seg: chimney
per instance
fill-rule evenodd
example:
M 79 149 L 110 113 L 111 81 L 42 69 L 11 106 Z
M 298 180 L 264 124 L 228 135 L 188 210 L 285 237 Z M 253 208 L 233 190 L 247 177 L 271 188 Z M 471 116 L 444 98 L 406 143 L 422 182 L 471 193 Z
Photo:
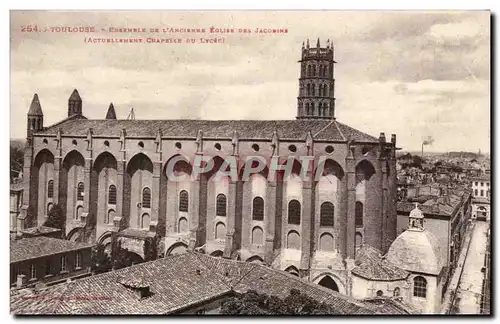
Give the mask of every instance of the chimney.
M 136 293 L 138 297 L 139 300 L 141 300 L 148 297 L 150 294 L 150 286 L 148 285 L 144 286 L 143 286 L 136 289 Z
M 391 134 L 391 144 L 392 142 L 395 146 L 396 142 L 396 134 Z
M 17 287 L 19 289 L 26 285 L 27 281 L 26 276 L 23 274 L 21 274 L 17 276 L 16 288 Z

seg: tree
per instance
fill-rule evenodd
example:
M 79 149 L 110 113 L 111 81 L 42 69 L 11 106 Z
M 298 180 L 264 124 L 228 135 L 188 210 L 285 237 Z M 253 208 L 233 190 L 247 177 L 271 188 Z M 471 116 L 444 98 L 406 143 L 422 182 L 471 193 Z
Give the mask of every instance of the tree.
M 131 266 L 135 260 L 137 264 L 142 261 L 132 257 L 136 255 L 128 251 L 128 249 L 121 247 L 121 242 L 115 238 L 112 241 L 112 251 L 111 255 L 112 261 L 112 266 L 113 270 L 115 270 Z
M 335 310 L 328 304 L 321 303 L 296 289 L 292 289 L 287 297 L 283 299 L 277 297 L 258 293 L 254 291 L 249 291 L 243 294 L 230 298 L 223 303 L 221 310 L 222 314 L 231 315 L 305 315 L 336 314 Z
M 10 143 L 10 178 L 12 183 L 12 179 L 17 178 L 19 174 L 23 169 L 24 155 L 23 146 L 23 142 L 18 140 L 11 140 Z
M 53 205 L 48 214 L 48 216 L 43 225 L 44 226 L 60 229 L 64 230 L 65 228 L 65 216 L 62 209 L 59 204 L 57 204 L 57 203 Z
M 156 236 L 152 238 L 150 237 L 146 238 L 143 248 L 144 250 L 144 256 L 145 261 L 150 261 L 154 260 L 158 258 L 158 252 L 159 238 L 156 234 Z
M 105 247 L 104 245 L 100 243 L 93 247 L 92 252 L 91 258 L 92 262 L 92 272 L 95 274 L 103 273 L 111 270 L 112 266 L 111 259 L 109 255 L 105 252 Z

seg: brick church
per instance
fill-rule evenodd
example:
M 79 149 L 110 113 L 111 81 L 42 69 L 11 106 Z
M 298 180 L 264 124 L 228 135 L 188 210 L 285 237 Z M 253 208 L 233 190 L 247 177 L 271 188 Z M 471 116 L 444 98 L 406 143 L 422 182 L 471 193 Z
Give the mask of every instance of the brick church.
M 351 294 L 350 273 L 358 249 L 365 243 L 385 254 L 396 237 L 396 135 L 373 137 L 335 120 L 334 45 L 328 41 L 324 48 L 319 41 L 311 47 L 308 42 L 302 46 L 296 120 L 119 120 L 111 103 L 104 119 L 89 119 L 84 116 L 83 101 L 76 89 L 68 99 L 68 117 L 53 125 L 45 126 L 41 102 L 37 94 L 33 97 L 27 119 L 27 142 L 25 153 L 22 209 L 17 221 L 17 228 L 41 226 L 55 203 L 66 213 L 66 239 L 109 245 L 112 238 L 118 240 L 138 259 L 144 259 L 144 243 L 148 237 L 161 237 L 160 255 L 165 256 L 195 249 L 210 255 L 261 263 L 292 273 L 346 294 Z M 275 173 L 271 177 L 268 167 L 244 180 L 234 180 L 229 177 L 215 178 L 215 172 L 208 172 L 180 181 L 169 179 L 165 170 L 168 163 L 175 158 L 174 173 L 191 175 L 193 156 L 209 157 L 219 167 L 228 155 L 244 159 L 249 156 L 260 156 L 267 160 L 276 157 L 284 163 L 293 163 L 292 172 L 286 175 Z M 303 168 L 300 157 L 324 158 L 324 167 L 321 174 L 316 174 L 317 163 Z

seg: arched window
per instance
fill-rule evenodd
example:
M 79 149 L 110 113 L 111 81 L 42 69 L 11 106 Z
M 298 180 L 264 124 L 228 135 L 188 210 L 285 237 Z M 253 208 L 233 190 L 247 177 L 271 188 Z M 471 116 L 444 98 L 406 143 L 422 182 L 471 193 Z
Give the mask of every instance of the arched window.
M 144 187 L 146 188 L 143 188 L 142 197 L 142 208 L 151 208 L 151 192 L 149 188 L 148 187 Z
M 187 191 L 183 190 L 182 190 L 179 195 L 179 211 L 184 212 L 188 212 L 189 196 Z
M 258 227 L 254 227 L 252 231 L 252 244 L 261 245 L 263 244 L 264 240 L 263 236 L 263 232 L 262 228 Z
M 426 298 L 427 286 L 427 282 L 425 278 L 421 276 L 418 276 L 414 278 L 414 286 L 413 295 L 417 297 L 421 297 Z
M 80 220 L 83 212 L 83 206 L 78 206 L 76 209 L 75 217 L 73 218 L 77 218 L 75 219 Z
M 322 116 L 322 103 L 319 103 L 318 110 L 318 115 L 321 116 Z
M 307 96 L 310 96 L 311 86 L 310 84 L 307 84 L 306 88 L 306 92 Z
M 323 88 L 324 92 L 323 94 L 326 98 L 328 95 L 328 88 L 326 84 L 324 86 L 324 90 Z
M 311 76 L 312 74 L 312 70 L 311 65 L 308 65 L 307 70 L 307 76 Z
M 310 107 L 311 111 L 310 115 L 314 115 L 315 113 L 315 104 L 313 101 L 311 104 L 311 109 Z
M 395 297 L 399 297 L 400 295 L 400 288 L 398 287 L 396 287 L 393 292 L 393 296 Z
M 49 214 L 53 206 L 53 203 L 49 203 L 47 206 L 47 216 Z
M 316 76 L 316 70 L 317 72 L 316 67 L 316 65 L 313 65 L 312 69 L 313 71 L 313 76 Z
M 111 209 L 110 209 L 107 214 L 106 223 L 107 224 L 113 223 L 114 218 L 115 214 L 115 211 Z
M 141 228 L 144 229 L 149 229 L 150 221 L 150 215 L 148 213 L 144 213 L 141 218 Z
M 54 190 L 54 182 L 55 181 L 51 180 L 48 182 L 47 193 L 47 197 L 49 198 L 53 198 Z
M 328 114 L 328 105 L 329 104 L 325 103 L 323 105 L 323 116 L 327 116 Z
M 83 201 L 84 199 L 84 186 L 83 182 L 79 182 L 77 188 L 77 200 L 79 201 Z
M 306 115 L 310 115 L 310 107 L 309 103 L 306 103 Z
M 300 225 L 301 211 L 301 205 L 299 201 L 295 200 L 291 200 L 288 205 L 288 224 L 299 225 Z
M 223 194 L 218 194 L 216 200 L 216 216 L 226 216 L 226 196 Z
M 361 233 L 357 232 L 356 231 L 355 238 L 355 251 L 357 251 L 361 248 L 363 240 L 363 237 Z
M 252 210 L 252 219 L 258 221 L 262 221 L 264 218 L 264 200 L 260 197 L 256 197 L 253 199 Z
M 325 202 L 321 205 L 320 210 L 320 226 L 325 227 L 333 227 L 334 223 L 334 205 L 330 202 Z
M 224 223 L 220 222 L 216 224 L 215 233 L 215 237 L 217 240 L 221 240 L 225 238 L 226 232 L 226 227 Z
M 358 227 L 362 227 L 363 225 L 363 203 L 362 203 L 358 201 L 355 204 L 355 226 Z
M 116 186 L 112 185 L 109 187 L 108 196 L 108 204 L 115 205 L 116 205 L 117 200 L 116 193 Z
M 315 96 L 316 95 L 315 88 L 315 84 L 312 84 L 311 86 L 311 90 L 312 96 Z

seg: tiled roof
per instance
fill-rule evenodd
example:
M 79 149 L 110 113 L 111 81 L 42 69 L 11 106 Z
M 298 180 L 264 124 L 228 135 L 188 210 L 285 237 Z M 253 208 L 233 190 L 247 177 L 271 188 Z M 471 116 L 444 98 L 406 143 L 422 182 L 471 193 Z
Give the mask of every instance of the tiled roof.
M 402 314 L 409 315 L 418 314 L 418 311 L 416 310 L 410 305 L 396 298 L 382 296 L 378 297 L 365 298 L 361 301 L 371 305 L 376 306 L 378 313 L 389 314 L 387 315 Z
M 378 139 L 334 120 L 201 120 L 85 120 L 79 119 L 77 120 L 66 120 L 46 128 L 37 134 L 56 134 L 59 128 L 63 134 L 77 136 L 86 135 L 89 128 L 93 129 L 94 136 L 120 136 L 122 129 L 126 129 L 126 136 L 155 137 L 159 129 L 164 137 L 185 138 L 196 138 L 198 131 L 202 130 L 204 138 L 222 138 L 231 139 L 236 130 L 240 139 L 271 139 L 274 131 L 276 130 L 280 139 L 304 140 L 310 130 L 315 140 L 344 141 L 350 138 L 359 142 L 378 142 Z
M 382 257 L 381 252 L 365 243 L 356 254 L 355 268 L 353 268 L 352 273 L 356 275 L 370 280 L 389 281 L 393 281 L 406 279 L 408 277 L 409 273 L 393 264 Z
M 39 235 L 47 234 L 56 232 L 61 231 L 63 231 L 61 229 L 44 226 L 37 226 L 39 227 L 35 227 L 24 229 L 20 232 L 24 233 L 34 235 L 34 234 Z
M 295 288 L 317 300 L 331 305 L 338 314 L 378 314 L 377 307 L 362 302 L 307 281 L 282 271 L 276 270 L 257 264 L 218 258 L 191 252 L 169 256 L 165 258 L 98 275 L 91 276 L 64 284 L 47 288 L 35 294 L 19 295 L 11 296 L 11 312 L 17 314 L 167 314 L 176 312 L 204 301 L 223 296 L 232 292 L 243 293 L 249 290 L 254 290 L 260 293 L 284 297 L 288 295 L 291 289 Z M 150 283 L 150 296 L 141 300 L 132 289 L 120 283 L 123 279 L 131 277 L 146 278 Z
M 24 238 L 12 241 L 10 245 L 10 263 L 13 263 L 22 261 L 65 252 L 91 247 L 92 245 L 75 242 L 43 236 Z

